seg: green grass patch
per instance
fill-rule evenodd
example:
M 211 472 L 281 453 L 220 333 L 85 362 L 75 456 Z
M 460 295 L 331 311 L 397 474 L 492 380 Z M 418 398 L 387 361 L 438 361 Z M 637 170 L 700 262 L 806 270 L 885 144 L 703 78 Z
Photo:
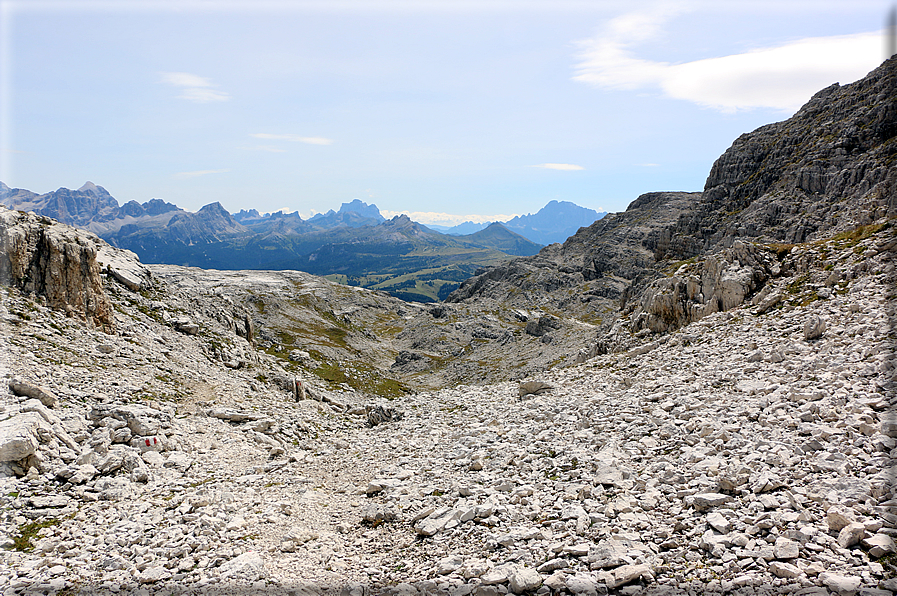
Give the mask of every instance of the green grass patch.
M 32 540 L 36 538 L 41 529 L 56 526 L 60 523 L 58 519 L 50 519 L 42 521 L 29 523 L 19 526 L 17 534 L 13 538 L 13 543 L 12 550 L 23 552 L 32 552 L 34 548 Z
M 774 243 L 765 245 L 768 249 L 775 253 L 777 258 L 781 260 L 788 255 L 795 246 L 797 246 L 796 244 L 778 243 Z
M 698 259 L 697 255 L 688 259 L 672 262 L 668 264 L 665 268 L 665 272 L 668 277 L 674 275 L 678 269 L 682 266 L 688 264 L 688 265 L 695 264 Z
M 325 381 L 336 384 L 344 383 L 348 384 L 349 378 L 338 364 L 330 363 L 323 363 L 313 370 L 314 373 Z
M 275 333 L 278 338 L 281 344 L 288 345 L 293 345 L 296 338 L 291 334 L 285 331 L 280 330 Z
M 857 228 L 837 234 L 831 240 L 842 243 L 847 246 L 852 246 L 866 239 L 883 230 L 888 229 L 891 225 L 891 221 L 878 224 L 871 224 L 857 227 Z
M 349 280 L 347 275 L 343 274 L 331 274 L 323 276 L 327 280 L 337 283 L 341 285 L 349 285 Z
M 804 286 L 809 278 L 809 274 L 805 274 L 800 276 L 794 280 L 786 286 L 786 291 L 790 294 L 794 295 L 798 294 L 802 291 Z
M 312 371 L 323 380 L 336 385 L 345 384 L 357 391 L 373 394 L 388 398 L 398 397 L 408 392 L 408 387 L 399 381 L 387 377 L 380 371 L 363 362 L 346 362 L 340 363 L 324 362 Z

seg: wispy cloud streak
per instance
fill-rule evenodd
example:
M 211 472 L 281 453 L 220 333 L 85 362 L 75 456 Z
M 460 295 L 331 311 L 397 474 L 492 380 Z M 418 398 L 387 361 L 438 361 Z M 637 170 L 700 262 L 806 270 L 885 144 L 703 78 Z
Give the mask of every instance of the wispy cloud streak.
M 557 170 L 566 171 L 574 171 L 581 170 L 585 169 L 581 166 L 573 164 L 553 163 L 542 163 L 544 164 L 533 165 L 529 167 Z
M 214 88 L 217 86 L 213 84 L 210 79 L 198 76 L 190 73 L 176 72 L 166 72 L 161 73 L 163 82 L 167 84 L 181 89 L 181 94 L 176 97 L 198 103 L 204 103 L 226 101 L 230 99 L 230 95 L 227 93 Z

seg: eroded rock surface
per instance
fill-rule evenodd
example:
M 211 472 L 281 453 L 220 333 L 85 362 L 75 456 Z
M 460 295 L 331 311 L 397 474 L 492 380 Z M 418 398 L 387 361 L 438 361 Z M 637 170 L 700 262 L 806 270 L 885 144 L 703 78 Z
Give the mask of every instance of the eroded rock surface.
M 101 241 L 91 234 L 58 223 L 47 218 L 10 210 L 0 206 L 0 279 L 4 285 L 12 285 L 26 292 L 44 296 L 49 305 L 85 319 L 97 326 L 110 328 L 113 324 L 112 307 L 104 291 L 97 259 L 97 247 Z

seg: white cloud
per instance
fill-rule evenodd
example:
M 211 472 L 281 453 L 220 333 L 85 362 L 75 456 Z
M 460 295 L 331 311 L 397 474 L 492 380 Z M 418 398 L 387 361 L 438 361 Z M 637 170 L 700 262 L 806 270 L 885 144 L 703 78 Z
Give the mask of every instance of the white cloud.
M 552 163 L 545 163 L 531 166 L 529 167 L 534 167 L 548 169 L 567 171 L 572 171 L 581 170 L 585 169 L 581 166 L 572 164 Z
M 179 87 L 183 92 L 176 97 L 199 103 L 205 103 L 219 101 L 226 101 L 230 99 L 230 95 L 228 93 L 215 89 L 215 86 L 209 79 L 189 73 L 176 72 L 161 73 L 163 82 L 172 86 Z
M 879 65 L 884 40 L 880 32 L 800 39 L 777 46 L 757 49 L 743 53 L 676 64 L 638 58 L 632 48 L 655 37 L 664 22 L 676 14 L 675 10 L 662 7 L 653 11 L 630 13 L 611 20 L 605 30 L 591 39 L 580 43 L 582 49 L 573 79 L 606 89 L 627 90 L 658 88 L 668 97 L 684 100 L 725 112 L 756 108 L 767 108 L 793 112 L 806 102 L 815 92 L 836 82 L 844 84 L 857 80 Z
M 322 137 L 308 137 L 292 134 L 281 134 L 259 133 L 249 135 L 255 138 L 270 140 L 283 140 L 293 142 L 298 142 L 317 145 L 329 145 L 335 142 L 331 139 Z
M 485 223 L 497 221 L 507 221 L 517 216 L 517 214 L 474 215 L 459 215 L 435 212 L 425 212 L 393 211 L 381 210 L 381 214 L 388 219 L 404 214 L 414 221 L 427 225 L 433 225 L 454 226 L 469 221 L 476 223 Z
M 219 169 L 217 170 L 205 170 L 186 172 L 180 172 L 173 175 L 174 178 L 185 179 L 197 177 L 206 175 L 213 174 L 225 173 L 231 171 L 228 169 Z

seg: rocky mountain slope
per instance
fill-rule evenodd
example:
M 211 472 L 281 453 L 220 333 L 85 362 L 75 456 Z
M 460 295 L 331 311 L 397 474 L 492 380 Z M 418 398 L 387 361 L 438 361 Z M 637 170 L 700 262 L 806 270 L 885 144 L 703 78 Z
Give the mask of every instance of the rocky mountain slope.
M 0 323 L 4 393 L 0 420 L 0 502 L 0 584 L 11 593 L 141 594 L 599 594 L 793 593 L 885 596 L 897 590 L 894 538 L 897 534 L 895 312 L 897 229 L 879 225 L 789 248 L 778 273 L 766 281 L 773 304 L 749 302 L 706 316 L 668 335 L 638 334 L 628 350 L 596 356 L 583 364 L 541 373 L 524 383 L 462 384 L 384 399 L 371 393 L 380 379 L 373 375 L 367 388 L 325 383 L 298 364 L 313 355 L 286 350 L 297 341 L 273 322 L 290 316 L 289 301 L 308 302 L 296 325 L 346 348 L 391 326 L 408 331 L 418 320 L 458 317 L 459 304 L 440 312 L 299 273 L 219 272 L 160 266 L 145 269 L 125 253 L 113 252 L 118 268 L 84 258 L 89 278 L 97 267 L 116 330 L 88 326 L 77 310 L 56 308 L 17 277 L 5 288 Z M 65 227 L 22 214 L 6 214 L 20 220 L 5 229 Z M 404 354 L 395 363 L 412 367 L 417 360 Z M 348 312 L 332 310 L 334 304 L 353 305 Z
M 897 60 L 891 58 L 862 80 L 842 87 L 837 84 L 819 92 L 791 118 L 741 136 L 715 163 L 701 194 L 650 193 L 635 200 L 624 213 L 610 215 L 574 235 L 561 246 L 544 248 L 536 257 L 515 260 L 468 281 L 447 300 L 455 303 L 485 298 L 505 300 L 524 307 L 531 299 L 517 288 L 539 287 L 548 293 L 548 302 L 558 308 L 572 306 L 579 316 L 595 316 L 622 306 L 625 315 L 637 306 L 632 302 L 653 281 L 670 275 L 682 261 L 723 250 L 737 242 L 793 243 L 811 240 L 897 216 L 897 93 Z M 576 297 L 595 296 L 588 309 L 576 304 Z M 714 297 L 705 294 L 697 306 L 704 307 Z M 763 285 L 754 283 L 749 294 Z M 728 283 L 719 277 L 720 287 Z M 604 317 L 610 324 L 616 317 Z

